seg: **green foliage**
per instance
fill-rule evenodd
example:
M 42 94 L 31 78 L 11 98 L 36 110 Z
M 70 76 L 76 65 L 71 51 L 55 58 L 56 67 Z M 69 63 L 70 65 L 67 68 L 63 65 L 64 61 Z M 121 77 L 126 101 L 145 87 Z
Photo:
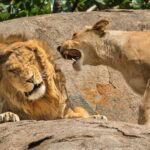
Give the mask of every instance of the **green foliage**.
M 16 18 L 20 17 L 31 16 L 42 14 L 46 14 L 56 12 L 66 12 L 81 11 L 85 11 L 89 8 L 94 5 L 96 5 L 96 10 L 109 9 L 109 8 L 128 9 L 150 9 L 150 0 L 0 0 L 0 21 Z
M 71 11 L 74 6 L 74 5 L 77 1 L 77 5 L 76 9 L 73 10 L 77 11 L 84 11 L 91 7 L 91 6 L 95 5 L 97 6 L 97 10 L 107 9 L 111 8 L 128 9 L 150 9 L 150 1 L 148 0 L 63 0 L 63 4 L 62 11 L 67 11 L 65 12 Z
M 0 3 L 0 19 L 1 21 L 4 20 L 15 18 L 28 16 L 32 16 L 36 15 L 43 14 L 51 13 L 51 2 L 48 0 L 1 0 Z

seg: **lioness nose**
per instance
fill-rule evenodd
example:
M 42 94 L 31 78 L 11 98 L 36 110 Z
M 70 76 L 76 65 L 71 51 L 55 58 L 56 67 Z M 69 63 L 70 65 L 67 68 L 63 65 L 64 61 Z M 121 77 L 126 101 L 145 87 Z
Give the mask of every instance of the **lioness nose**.
M 58 46 L 57 49 L 58 52 L 60 52 L 61 46 Z

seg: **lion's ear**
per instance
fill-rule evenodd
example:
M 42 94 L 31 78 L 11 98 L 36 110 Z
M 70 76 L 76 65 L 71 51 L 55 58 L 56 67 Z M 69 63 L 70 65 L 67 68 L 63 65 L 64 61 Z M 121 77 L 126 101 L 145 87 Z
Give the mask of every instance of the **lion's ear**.
M 4 63 L 12 53 L 12 51 L 9 51 L 5 52 L 0 52 L 0 64 Z
M 107 28 L 106 27 L 109 23 L 109 21 L 103 19 L 103 20 L 98 21 L 97 23 L 93 25 L 92 29 L 95 30 L 99 30 L 97 31 L 105 32 L 103 31 Z

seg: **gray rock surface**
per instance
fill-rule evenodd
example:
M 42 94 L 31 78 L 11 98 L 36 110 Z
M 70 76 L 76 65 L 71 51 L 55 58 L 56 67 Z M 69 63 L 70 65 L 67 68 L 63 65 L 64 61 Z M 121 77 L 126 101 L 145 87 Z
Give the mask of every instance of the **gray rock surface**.
M 115 122 L 103 122 L 99 120 L 93 119 L 79 119 L 73 120 L 71 119 L 65 120 L 61 120 L 45 121 L 25 121 L 14 123 L 5 123 L 0 125 L 0 149 L 3 150 L 150 150 L 150 128 L 143 126 L 135 125 L 127 123 Z
M 63 60 L 57 52 L 56 47 L 63 41 L 68 38 L 70 38 L 73 32 L 78 31 L 82 29 L 87 25 L 92 25 L 96 22 L 101 19 L 109 19 L 110 23 L 109 29 L 124 30 L 150 30 L 150 11 L 141 11 L 123 10 L 117 11 L 109 10 L 107 11 L 98 12 L 82 13 L 65 13 L 48 15 L 44 15 L 33 17 L 16 19 L 8 21 L 0 22 L 0 34 L 7 36 L 11 34 L 17 34 L 21 33 L 25 34 L 29 38 L 38 38 L 47 41 L 52 48 L 55 56 L 55 62 L 60 66 L 66 77 L 67 81 L 66 86 L 71 105 L 80 105 L 84 107 L 91 113 L 99 113 L 107 116 L 111 120 L 132 122 L 133 123 L 137 123 L 138 113 L 138 108 L 141 97 L 135 93 L 126 83 L 123 78 L 121 74 L 114 70 L 105 66 L 99 66 L 95 67 L 87 66 L 84 67 L 83 71 L 78 73 L 73 70 L 71 65 L 71 61 L 67 61 Z

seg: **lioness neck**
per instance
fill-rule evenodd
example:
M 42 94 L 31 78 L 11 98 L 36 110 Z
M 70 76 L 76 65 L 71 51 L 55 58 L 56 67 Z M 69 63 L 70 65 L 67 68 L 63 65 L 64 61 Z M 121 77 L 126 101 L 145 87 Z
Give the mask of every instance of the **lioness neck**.
M 108 31 L 105 36 L 106 37 L 103 37 L 101 42 L 99 43 L 101 43 L 100 47 L 101 47 L 98 51 L 98 53 L 97 51 L 100 60 L 100 64 L 107 65 L 116 69 L 120 71 L 121 71 L 121 67 L 123 62 L 122 61 L 123 58 L 121 58 L 123 52 L 122 49 L 127 41 L 128 40 L 128 36 L 124 30 L 123 32 L 125 33 L 123 33 L 119 31 Z M 124 36 L 121 35 L 125 34 L 124 35 Z M 119 66 L 117 65 L 120 64 Z

